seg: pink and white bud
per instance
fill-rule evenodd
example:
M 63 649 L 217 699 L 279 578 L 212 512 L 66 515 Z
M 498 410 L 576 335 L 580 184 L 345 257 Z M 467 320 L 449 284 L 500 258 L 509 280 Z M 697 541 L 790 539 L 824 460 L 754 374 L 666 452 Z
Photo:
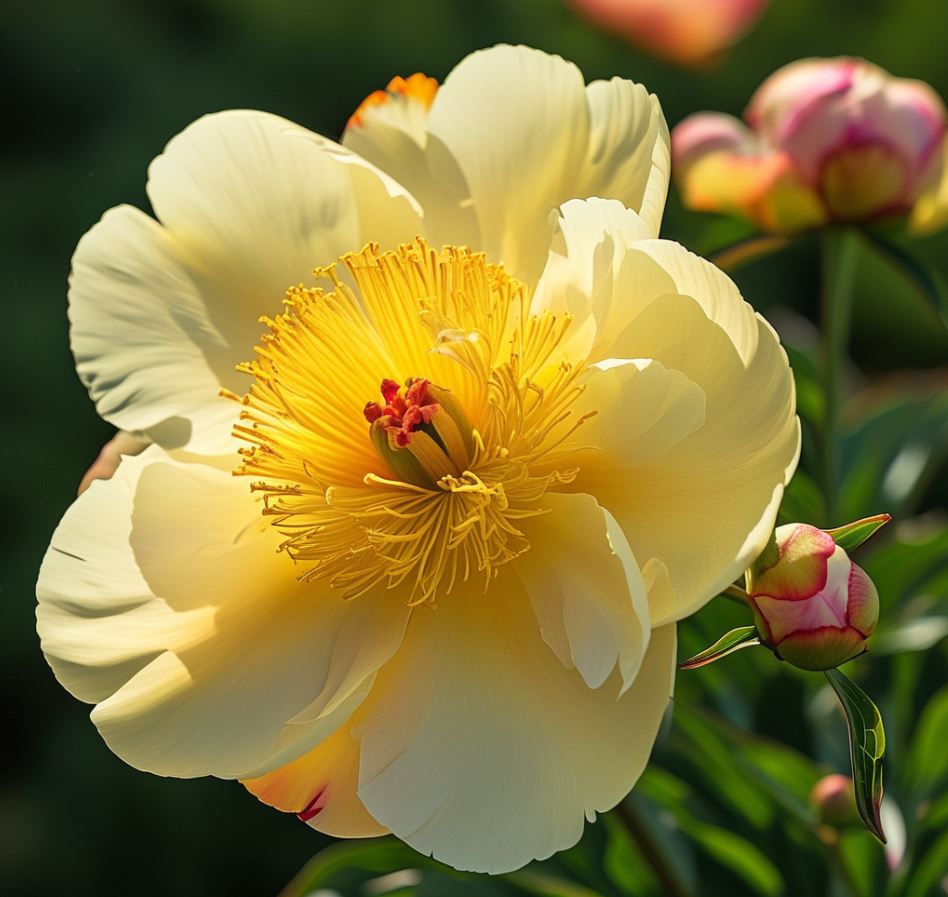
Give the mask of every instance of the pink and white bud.
M 790 163 L 801 194 L 818 201 L 822 215 L 775 217 L 749 216 L 765 229 L 789 232 L 829 221 L 863 221 L 884 216 L 908 214 L 920 201 L 923 208 L 912 217 L 936 220 L 940 212 L 939 179 L 944 177 L 943 158 L 948 114 L 939 95 L 924 82 L 894 77 L 866 60 L 845 57 L 830 59 L 803 59 L 787 65 L 770 76 L 755 92 L 744 114 L 752 139 L 742 148 L 728 148 L 734 158 L 747 157 L 747 146 L 753 145 L 756 159 L 776 158 Z M 688 205 L 690 195 L 704 195 L 706 189 L 691 182 L 697 178 L 707 179 L 713 173 L 698 166 L 690 118 L 685 120 L 672 133 L 673 151 L 681 159 L 680 141 L 692 145 L 685 169 L 675 173 Z M 764 176 L 770 169 L 759 163 L 758 192 L 772 191 Z M 722 146 L 708 144 L 706 153 L 722 153 Z M 722 203 L 721 211 L 730 211 L 738 203 Z M 749 186 L 738 183 L 734 189 L 746 194 Z
M 820 779 L 811 790 L 809 798 L 822 823 L 838 828 L 861 824 L 854 794 L 854 786 L 851 778 L 841 774 L 830 774 Z
M 571 5 L 590 20 L 615 33 L 652 54 L 686 65 L 702 67 L 714 62 L 757 21 L 770 0 L 570 0 Z
M 755 568 L 747 573 L 748 598 L 761 641 L 773 649 L 778 656 L 797 667 L 808 670 L 832 669 L 861 653 L 878 620 L 878 594 L 870 578 L 827 533 L 812 526 L 797 523 L 779 527 L 776 531 L 776 562 L 761 569 Z

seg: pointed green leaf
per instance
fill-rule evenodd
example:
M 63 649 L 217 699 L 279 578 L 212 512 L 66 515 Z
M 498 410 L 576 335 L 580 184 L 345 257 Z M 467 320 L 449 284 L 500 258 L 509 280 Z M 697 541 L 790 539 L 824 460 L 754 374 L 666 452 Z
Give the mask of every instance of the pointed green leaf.
M 848 726 L 852 768 L 857 809 L 865 825 L 882 843 L 886 842 L 880 818 L 880 807 L 883 793 L 882 776 L 882 762 L 885 752 L 885 735 L 881 714 L 872 700 L 853 682 L 837 669 L 825 671 L 825 675 L 835 691 L 843 708 Z
M 849 552 L 863 543 L 884 525 L 892 519 L 888 512 L 860 519 L 836 528 L 825 530 L 841 548 Z
M 743 648 L 760 645 L 755 626 L 746 626 L 734 629 L 727 633 L 711 646 L 689 659 L 679 664 L 679 669 L 695 669 L 714 662 L 727 655 Z
M 938 274 L 921 259 L 917 257 L 898 243 L 876 231 L 865 230 L 863 233 L 871 245 L 905 277 L 943 324 L 948 324 L 948 300 Z

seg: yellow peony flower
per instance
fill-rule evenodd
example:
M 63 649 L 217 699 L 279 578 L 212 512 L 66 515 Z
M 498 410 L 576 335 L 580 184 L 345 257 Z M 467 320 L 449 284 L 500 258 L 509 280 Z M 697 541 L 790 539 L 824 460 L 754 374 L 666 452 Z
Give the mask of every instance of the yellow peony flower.
M 668 135 L 657 101 L 640 86 L 618 79 L 586 85 L 575 66 L 532 49 L 499 47 L 467 57 L 440 87 L 423 76 L 395 80 L 354 114 L 341 146 L 269 114 L 232 111 L 202 118 L 173 140 L 150 168 L 148 191 L 158 222 L 128 205 L 112 210 L 81 240 L 73 262 L 69 309 L 78 368 L 104 418 L 155 443 L 79 496 L 58 527 L 40 573 L 38 626 L 46 656 L 64 687 L 95 706 L 91 716 L 109 747 L 130 764 L 161 775 L 237 778 L 263 800 L 334 836 L 359 837 L 391 831 L 414 847 L 465 870 L 507 871 L 576 843 L 586 819 L 617 804 L 644 767 L 672 691 L 676 623 L 740 575 L 764 546 L 799 448 L 792 379 L 776 336 L 719 270 L 657 236 L 668 176 Z

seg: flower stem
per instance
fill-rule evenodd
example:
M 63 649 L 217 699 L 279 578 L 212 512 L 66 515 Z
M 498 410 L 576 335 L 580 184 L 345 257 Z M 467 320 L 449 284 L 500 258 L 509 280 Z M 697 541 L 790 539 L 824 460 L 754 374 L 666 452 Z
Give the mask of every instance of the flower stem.
M 828 230 L 823 234 L 822 251 L 822 330 L 824 397 L 825 401 L 823 435 L 823 482 L 828 523 L 835 521 L 838 511 L 840 464 L 840 434 L 839 419 L 842 394 L 842 383 L 848 347 L 859 235 L 853 229 L 845 228 Z
M 677 871 L 669 861 L 655 838 L 632 804 L 631 800 L 620 801 L 615 809 L 615 813 L 636 845 L 661 886 L 665 897 L 692 897 L 692 893 L 686 883 L 682 881 Z

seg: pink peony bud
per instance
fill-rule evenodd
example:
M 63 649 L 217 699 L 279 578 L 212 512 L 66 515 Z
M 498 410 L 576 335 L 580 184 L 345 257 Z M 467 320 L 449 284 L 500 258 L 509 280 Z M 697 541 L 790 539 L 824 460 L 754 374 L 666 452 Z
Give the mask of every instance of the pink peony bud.
M 653 54 L 685 65 L 704 66 L 714 62 L 752 26 L 764 11 L 770 0 L 570 0 L 571 4 L 587 18 Z
M 709 126 L 709 113 L 701 113 L 680 123 L 672 133 L 675 175 L 686 206 L 701 210 L 739 212 L 767 230 L 792 233 L 830 221 L 860 221 L 912 212 L 913 225 L 930 230 L 948 216 L 948 190 L 944 151 L 947 114 L 942 100 L 929 86 L 919 81 L 897 78 L 863 59 L 801 59 L 772 74 L 753 95 L 744 116 L 748 126 L 728 116 L 714 116 L 714 129 Z M 724 173 L 740 169 L 744 177 L 724 177 Z
M 855 800 L 853 780 L 847 776 L 840 774 L 832 774 L 824 777 L 816 783 L 810 793 L 810 803 L 816 810 L 822 823 L 838 828 L 861 824 Z
M 802 669 L 821 670 L 834 668 L 861 653 L 878 620 L 878 594 L 870 578 L 825 531 L 800 523 L 778 527 L 776 531 L 776 561 L 770 565 L 748 571 L 747 592 L 761 641 L 773 649 L 779 657 Z

